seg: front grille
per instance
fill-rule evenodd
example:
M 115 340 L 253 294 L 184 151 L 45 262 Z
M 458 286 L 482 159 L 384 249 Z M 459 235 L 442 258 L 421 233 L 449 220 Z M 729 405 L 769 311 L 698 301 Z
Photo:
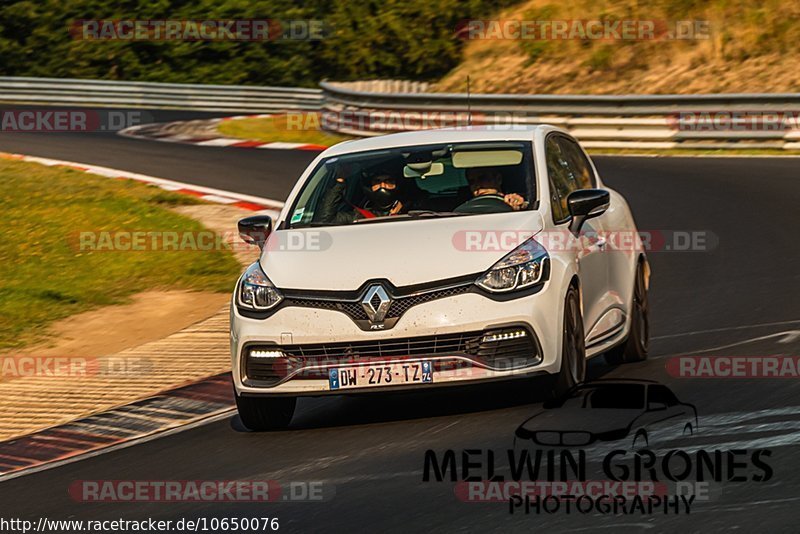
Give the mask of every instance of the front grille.
M 401 316 L 409 309 L 414 306 L 442 298 L 446 298 L 465 293 L 470 290 L 470 285 L 464 285 L 420 294 L 396 298 L 391 304 L 386 316 L 392 318 Z
M 391 357 L 465 353 L 467 344 L 480 341 L 481 331 L 471 333 L 439 335 L 410 338 L 385 339 L 370 341 L 332 343 L 284 346 L 282 350 L 288 354 L 300 358 L 309 363 L 316 359 L 345 360 L 353 360 L 361 358 L 378 358 Z
M 361 304 L 360 300 L 341 300 L 308 298 L 296 296 L 286 296 L 284 306 L 292 306 L 323 309 L 343 312 L 355 321 L 367 321 L 368 317 Z M 471 289 L 470 283 L 463 285 L 406 296 L 394 297 L 386 315 L 387 319 L 399 318 L 412 307 L 424 303 L 465 293 Z M 372 303 L 375 308 L 381 303 L 379 297 L 375 296 Z
M 561 438 L 562 444 L 568 446 L 578 446 L 587 445 L 591 443 L 592 439 L 592 435 L 588 432 L 573 431 L 571 432 L 563 432 Z
M 534 441 L 540 445 L 549 446 L 582 446 L 590 444 L 593 440 L 592 433 L 581 431 L 567 431 L 563 432 L 553 431 L 538 431 L 534 433 Z
M 561 437 L 559 432 L 545 431 L 535 432 L 535 438 L 536 442 L 542 445 L 549 446 L 556 446 L 561 444 Z
M 262 346 L 252 345 L 245 348 L 245 374 L 247 378 L 261 382 L 265 385 L 273 385 L 294 372 L 307 366 L 356 364 L 370 360 L 430 356 L 461 356 L 476 360 L 496 369 L 510 369 L 538 363 L 541 359 L 538 343 L 530 332 L 519 327 L 507 327 L 499 329 L 461 333 L 402 338 L 379 339 L 367 341 Z M 263 349 L 283 352 L 284 356 L 277 358 L 255 358 L 249 356 L 251 350 Z M 485 337 L 525 331 L 524 337 L 484 341 Z M 320 373 L 300 374 L 299 378 L 320 378 Z
M 368 317 L 360 302 L 317 299 L 308 299 L 300 297 L 288 297 L 284 299 L 284 306 L 291 306 L 313 308 L 337 311 L 344 313 L 354 320 L 368 320 Z

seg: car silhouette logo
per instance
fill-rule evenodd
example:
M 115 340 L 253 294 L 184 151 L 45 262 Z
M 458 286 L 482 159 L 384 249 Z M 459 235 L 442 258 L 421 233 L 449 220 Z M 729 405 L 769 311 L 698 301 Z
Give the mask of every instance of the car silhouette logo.
M 680 401 L 668 387 L 655 381 L 641 380 L 609 379 L 588 382 L 576 386 L 562 398 L 544 405 L 543 410 L 529 418 L 518 427 L 515 434 L 517 438 L 546 447 L 582 447 L 598 442 L 629 441 L 634 449 L 649 446 L 653 440 L 674 439 L 693 435 L 698 430 L 698 417 L 694 405 Z

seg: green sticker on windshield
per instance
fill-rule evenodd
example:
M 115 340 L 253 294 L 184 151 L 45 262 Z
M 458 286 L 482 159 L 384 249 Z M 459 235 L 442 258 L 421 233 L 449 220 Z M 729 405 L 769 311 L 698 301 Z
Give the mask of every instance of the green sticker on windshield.
M 302 219 L 304 212 L 304 208 L 299 208 L 294 211 L 290 221 L 292 223 L 298 222 Z

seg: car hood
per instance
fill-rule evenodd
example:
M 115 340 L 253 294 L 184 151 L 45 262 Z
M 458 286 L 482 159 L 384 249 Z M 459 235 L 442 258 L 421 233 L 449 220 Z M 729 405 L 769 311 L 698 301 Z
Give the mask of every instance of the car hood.
M 532 417 L 523 423 L 520 428 L 530 432 L 547 431 L 557 432 L 578 431 L 590 432 L 595 434 L 628 428 L 633 421 L 641 414 L 642 410 L 630 409 L 592 409 L 582 408 L 568 409 L 563 408 L 544 411 Z
M 542 216 L 536 211 L 450 217 L 358 223 L 343 226 L 282 230 L 270 233 L 261 258 L 262 268 L 277 287 L 289 289 L 324 290 L 355 290 L 370 279 L 387 279 L 397 287 L 452 278 L 485 271 L 528 237 L 542 231 Z

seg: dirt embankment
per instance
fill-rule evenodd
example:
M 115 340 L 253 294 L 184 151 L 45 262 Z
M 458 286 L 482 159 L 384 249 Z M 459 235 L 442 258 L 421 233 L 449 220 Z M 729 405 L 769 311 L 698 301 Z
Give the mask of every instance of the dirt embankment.
M 785 92 L 800 92 L 800 55 L 796 52 L 800 38 L 800 3 L 775 1 L 757 2 L 718 0 L 699 1 L 671 0 L 650 5 L 629 1 L 611 0 L 598 3 L 587 0 L 566 3 L 532 0 L 501 13 L 472 34 L 465 47 L 463 62 L 435 85 L 435 91 L 464 92 L 466 87 L 466 76 L 470 75 L 472 91 L 479 93 L 623 94 L 628 93 L 657 94 Z M 633 21 L 640 26 L 652 23 L 655 27 L 654 39 L 636 39 L 616 38 L 612 32 L 609 39 L 580 39 L 581 29 L 586 30 L 588 21 Z M 536 25 L 540 39 L 513 39 L 515 21 L 559 21 L 567 24 L 573 38 L 554 37 L 553 32 Z M 671 39 L 668 33 L 679 29 L 691 38 Z

